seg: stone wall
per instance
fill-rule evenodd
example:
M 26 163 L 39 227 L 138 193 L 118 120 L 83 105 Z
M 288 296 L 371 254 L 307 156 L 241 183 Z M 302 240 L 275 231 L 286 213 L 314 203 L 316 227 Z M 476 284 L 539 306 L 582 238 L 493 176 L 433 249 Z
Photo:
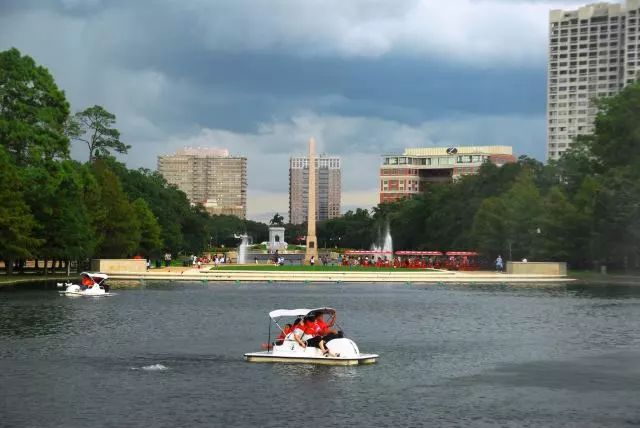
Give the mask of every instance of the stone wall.
M 525 274 L 548 275 L 557 275 L 566 276 L 567 272 L 566 262 L 507 262 L 507 267 L 506 272 L 509 274 Z
M 122 272 L 146 272 L 146 264 L 148 262 L 144 259 L 93 259 L 91 262 L 91 270 L 95 272 L 109 273 Z

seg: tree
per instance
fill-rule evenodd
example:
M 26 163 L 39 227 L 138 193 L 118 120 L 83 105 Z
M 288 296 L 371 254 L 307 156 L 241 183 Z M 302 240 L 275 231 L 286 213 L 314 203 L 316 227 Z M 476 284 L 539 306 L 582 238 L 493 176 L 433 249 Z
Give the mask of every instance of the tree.
M 586 137 L 589 142 L 592 155 L 607 169 L 631 166 L 637 171 L 640 166 L 640 120 L 640 80 L 627 86 L 616 96 L 603 99 L 598 102 L 599 111 L 595 121 L 595 131 L 592 136 Z
M 505 235 L 509 249 L 509 259 L 533 258 L 537 256 L 540 244 L 537 238 L 540 225 L 540 219 L 543 209 L 541 196 L 534 183 L 532 174 L 525 169 L 518 177 L 510 190 L 501 198 L 505 209 L 504 214 Z
M 74 140 L 86 143 L 89 150 L 89 161 L 91 164 L 96 157 L 103 157 L 111 155 L 111 150 L 126 154 L 131 147 L 120 141 L 120 132 L 114 126 L 117 117 L 99 105 L 95 105 L 77 113 L 69 121 L 67 125 L 67 134 Z
M 95 162 L 93 170 L 99 189 L 99 199 L 96 206 L 92 207 L 93 220 L 97 236 L 97 247 L 96 252 L 99 257 L 110 258 L 119 258 L 131 256 L 139 246 L 141 238 L 140 227 L 136 213 L 129 202 L 116 175 L 100 162 Z
M 69 141 L 64 132 L 66 122 L 69 115 L 69 107 L 64 94 L 56 85 L 53 78 L 45 67 L 39 66 L 28 56 L 22 56 L 17 49 L 13 48 L 0 53 L 0 145 L 5 148 L 15 164 L 21 167 L 46 159 L 67 158 L 69 151 Z
M 484 200 L 475 215 L 472 230 L 472 236 L 478 250 L 485 255 L 493 257 L 494 255 L 503 254 L 508 255 L 508 246 L 506 240 L 506 227 L 504 218 L 505 208 L 502 199 L 498 197 L 492 197 Z
M 160 254 L 163 245 L 161 237 L 161 228 L 155 216 L 146 202 L 141 198 L 137 198 L 132 204 L 133 209 L 135 212 L 140 228 L 140 234 L 141 238 L 138 247 L 137 253 L 146 255 L 147 257 L 156 256 Z
M 27 201 L 33 209 L 34 215 L 38 223 L 42 225 L 38 235 L 45 241 L 35 254 L 41 259 L 76 260 L 91 256 L 95 247 L 95 235 L 88 207 L 84 202 L 84 177 L 79 163 L 69 160 L 58 162 L 46 161 L 39 167 L 29 167 L 22 173 L 29 187 L 37 190 L 27 193 Z
M 544 199 L 544 209 L 540 218 L 539 237 L 541 242 L 540 249 L 540 256 L 545 260 L 565 261 L 574 260 L 579 257 L 577 253 L 576 248 L 579 243 L 580 235 L 588 231 L 582 230 L 578 217 L 578 213 L 576 209 L 567 198 L 561 187 L 557 186 L 552 188 L 548 194 Z
M 11 184 L 0 186 L 0 259 L 4 260 L 8 273 L 11 273 L 14 259 L 30 257 L 33 252 L 42 241 L 34 236 L 37 224 L 29 208 L 24 199 L 22 182 L 17 170 L 11 162 L 8 154 L 4 148 L 0 146 L 0 183 Z

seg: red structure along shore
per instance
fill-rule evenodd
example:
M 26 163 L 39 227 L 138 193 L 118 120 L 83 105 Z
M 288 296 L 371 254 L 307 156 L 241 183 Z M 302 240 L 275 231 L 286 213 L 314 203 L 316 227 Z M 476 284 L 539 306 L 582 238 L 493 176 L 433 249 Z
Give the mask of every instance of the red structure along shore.
M 470 270 L 478 270 L 480 267 L 479 260 L 479 253 L 472 251 L 450 251 L 446 252 L 436 251 L 398 251 L 394 252 L 388 251 L 362 250 L 346 250 L 340 262 L 342 266 L 385 267 L 418 269 L 436 269 L 459 270 L 467 271 Z

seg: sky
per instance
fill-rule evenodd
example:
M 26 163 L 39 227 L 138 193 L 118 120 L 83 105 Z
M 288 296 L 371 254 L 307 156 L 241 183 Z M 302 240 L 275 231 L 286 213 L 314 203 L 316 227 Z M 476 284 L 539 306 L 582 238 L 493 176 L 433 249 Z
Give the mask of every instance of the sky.
M 305 154 L 309 137 L 316 138 L 319 152 L 341 156 L 343 164 L 343 210 L 377 205 L 378 168 L 383 154 L 402 152 L 407 147 L 482 145 L 512 145 L 517 156 L 524 154 L 545 161 L 545 116 L 548 12 L 553 9 L 573 9 L 587 2 L 563 0 L 298 0 L 0 0 L 0 50 L 15 47 L 49 69 L 76 112 L 97 103 L 116 115 L 123 141 L 133 146 L 127 155 L 118 157 L 131 168 L 156 168 L 158 155 L 169 154 L 185 146 L 227 147 L 232 154 L 248 157 L 248 218 L 265 221 L 278 212 L 288 217 L 288 157 Z M 78 159 L 87 159 L 86 146 L 72 146 L 72 156 Z

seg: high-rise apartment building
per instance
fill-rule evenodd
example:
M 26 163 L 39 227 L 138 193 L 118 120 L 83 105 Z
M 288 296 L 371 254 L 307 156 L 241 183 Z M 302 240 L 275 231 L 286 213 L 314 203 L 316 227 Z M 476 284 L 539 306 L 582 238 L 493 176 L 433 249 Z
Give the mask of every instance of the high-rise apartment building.
M 454 147 L 406 148 L 403 154 L 384 155 L 380 169 L 380 203 L 391 202 L 418 194 L 424 191 L 428 185 L 451 182 L 465 175 L 476 174 L 484 163 L 490 162 L 498 166 L 517 161 L 510 146 L 471 146 L 469 147 Z
M 627 0 L 624 4 L 610 3 L 599 3 L 588 5 L 572 11 L 554 10 L 550 11 L 549 35 L 548 91 L 547 110 L 547 158 L 551 160 L 559 159 L 577 135 L 593 133 L 594 128 L 594 119 L 598 111 L 593 101 L 597 98 L 615 95 L 625 86 L 636 79 L 640 70 L 639 49 L 640 34 L 638 21 L 640 17 L 640 0 Z
M 228 150 L 212 148 L 195 148 L 187 147 L 171 155 L 158 156 L 158 170 L 168 183 L 174 185 L 186 194 L 191 203 L 203 205 L 210 214 L 226 214 L 246 218 L 246 189 L 247 185 L 246 172 L 246 158 L 230 156 Z
M 316 176 L 316 221 L 322 221 L 340 216 L 341 202 L 341 158 L 332 156 L 320 155 L 315 158 Z M 308 200 L 308 168 L 309 164 L 308 157 L 290 157 L 289 180 L 289 221 L 293 224 L 301 224 L 307 220 Z

